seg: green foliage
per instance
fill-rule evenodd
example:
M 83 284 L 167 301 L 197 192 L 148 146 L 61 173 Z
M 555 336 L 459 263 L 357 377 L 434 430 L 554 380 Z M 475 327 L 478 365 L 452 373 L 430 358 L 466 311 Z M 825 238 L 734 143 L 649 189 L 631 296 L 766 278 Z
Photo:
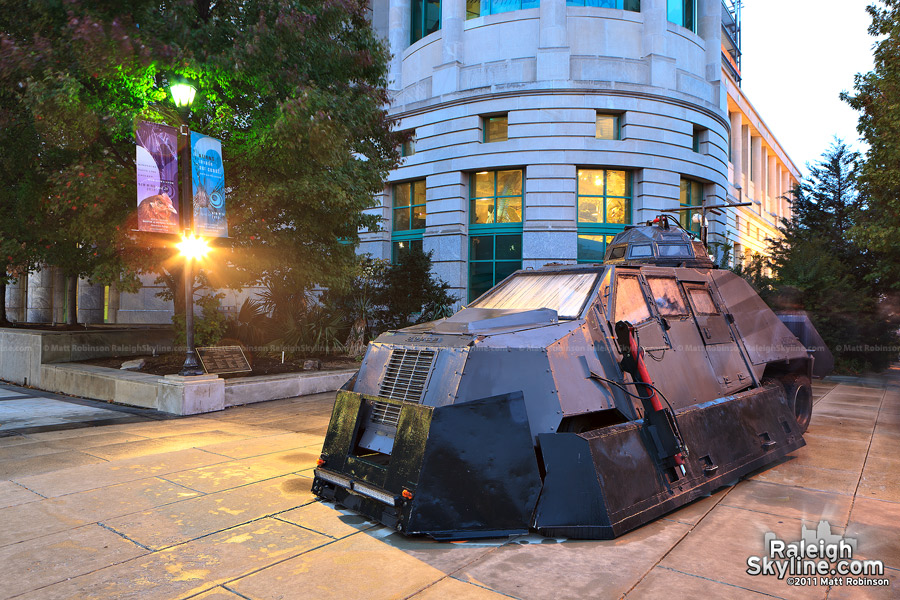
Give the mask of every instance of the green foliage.
M 156 235 L 134 233 L 135 197 L 134 126 L 139 119 L 180 124 L 166 90 L 172 75 L 188 75 L 199 81 L 200 91 L 187 121 L 192 129 L 224 140 L 230 235 L 206 269 L 213 288 L 270 278 L 287 279 L 299 290 L 346 284 L 354 263 L 352 243 L 361 227 L 378 228 L 375 217 L 363 215 L 397 161 L 402 134 L 391 132 L 385 77 L 388 53 L 367 22 L 367 1 L 321 2 L 317 0 L 212 0 L 108 2 L 0 0 L 0 255 L 8 272 L 42 262 L 58 265 L 66 273 L 133 290 L 138 271 L 165 274 L 176 258 Z
M 220 302 L 224 295 L 220 293 L 216 294 L 207 293 L 200 296 L 197 301 L 201 311 L 199 315 L 195 315 L 194 322 L 194 337 L 195 347 L 216 346 L 226 333 L 228 319 L 222 311 Z M 176 345 L 186 345 L 186 333 L 185 318 L 183 314 L 177 314 L 172 317 L 175 334 L 174 340 Z
M 858 128 L 868 145 L 865 161 L 861 165 L 860 185 L 871 208 L 854 226 L 853 236 L 871 251 L 879 255 L 879 260 L 872 262 L 869 278 L 881 289 L 900 289 L 900 239 L 896 217 L 900 212 L 900 89 L 900 0 L 881 0 L 866 8 L 872 18 L 869 33 L 879 39 L 874 44 L 874 67 L 871 72 L 855 75 L 854 94 L 842 93 L 841 97 L 860 113 Z
M 395 329 L 438 319 L 452 314 L 452 306 L 457 299 L 448 293 L 449 285 L 445 282 L 435 278 L 431 272 L 431 252 L 427 253 L 417 250 L 411 250 L 400 255 L 399 261 L 385 269 L 373 296 L 373 303 L 380 307 L 376 312 L 376 319 L 382 329 Z
M 771 241 L 769 258 L 758 257 L 737 269 L 775 310 L 805 310 L 835 357 L 837 371 L 852 372 L 885 369 L 898 355 L 897 330 L 900 320 L 890 308 L 892 304 L 879 279 L 870 277 L 872 266 L 878 258 L 854 234 L 871 210 L 856 185 L 858 156 L 848 150 L 842 142 L 836 142 L 824 155 L 819 163 L 810 166 L 810 177 L 793 192 L 793 219 L 782 224 L 783 238 Z

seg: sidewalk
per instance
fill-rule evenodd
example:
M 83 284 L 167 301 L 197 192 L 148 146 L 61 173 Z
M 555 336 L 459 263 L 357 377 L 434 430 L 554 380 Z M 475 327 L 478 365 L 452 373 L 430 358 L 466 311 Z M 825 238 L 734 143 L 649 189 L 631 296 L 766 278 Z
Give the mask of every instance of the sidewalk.
M 193 417 L 163 419 L 153 414 L 117 413 L 93 426 L 44 424 L 30 429 L 0 430 L 0 598 L 55 599 L 88 598 L 153 600 L 183 598 L 218 600 L 445 598 L 485 599 L 614 598 L 675 600 L 681 598 L 900 598 L 900 388 L 886 386 L 886 378 L 878 388 L 856 382 L 815 384 L 816 404 L 806 446 L 772 467 L 613 541 L 564 541 L 531 536 L 478 543 L 438 543 L 425 539 L 409 539 L 311 497 L 311 477 L 331 412 L 333 393 L 255 404 Z M 828 520 L 834 533 L 858 539 L 858 556 L 884 561 L 892 587 L 791 587 L 773 576 L 747 576 L 747 557 L 764 554 L 763 535 L 770 530 L 789 542 L 800 538 L 801 523 L 815 530 L 820 520 Z M 33 392 L 5 385 L 0 386 L 0 423 L 7 422 L 3 404 Z

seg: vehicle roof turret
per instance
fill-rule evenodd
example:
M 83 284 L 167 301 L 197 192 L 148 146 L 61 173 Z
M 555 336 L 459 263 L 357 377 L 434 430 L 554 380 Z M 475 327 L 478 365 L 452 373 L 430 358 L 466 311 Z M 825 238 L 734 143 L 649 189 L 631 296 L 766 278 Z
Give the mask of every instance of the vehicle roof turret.
M 662 215 L 644 224 L 625 228 L 624 232 L 618 233 L 609 245 L 605 258 L 605 264 L 629 264 L 677 267 L 712 268 L 714 265 L 703 243 L 697 240 L 679 225 L 676 220 L 666 215 Z

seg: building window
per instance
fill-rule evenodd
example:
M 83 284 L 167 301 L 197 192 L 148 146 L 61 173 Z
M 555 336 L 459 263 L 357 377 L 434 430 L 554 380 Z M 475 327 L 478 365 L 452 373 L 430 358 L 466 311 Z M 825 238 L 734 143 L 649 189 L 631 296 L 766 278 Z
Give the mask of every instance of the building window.
M 421 238 L 412 238 L 397 240 L 392 242 L 392 251 L 391 262 L 395 264 L 399 262 L 401 258 L 412 250 L 423 251 L 423 242 Z
M 684 27 L 696 33 L 696 0 L 667 0 L 667 11 L 668 21 L 680 26 Z
M 623 230 L 625 224 L 631 223 L 631 173 L 621 170 L 591 169 L 579 169 L 577 173 L 577 197 L 578 217 L 577 260 L 581 263 L 603 262 L 606 247 L 617 233 Z
M 524 9 L 539 7 L 539 0 L 466 0 L 466 18 L 471 19 L 483 16 Z
M 504 171 L 487 171 L 475 173 L 471 176 L 470 187 L 470 224 L 477 225 L 523 223 L 523 170 L 506 170 Z
M 597 113 L 596 118 L 596 138 L 607 140 L 620 140 L 620 115 Z
M 596 7 L 622 9 L 636 12 L 640 12 L 640 0 L 567 0 L 567 6 L 577 6 Z
M 703 184 L 694 180 L 682 178 L 680 184 L 680 207 L 685 208 L 702 206 L 703 202 L 702 195 L 702 188 Z M 693 218 L 694 214 L 702 215 L 702 211 L 685 210 L 680 212 L 680 221 L 683 228 L 694 233 L 699 235 L 700 231 L 700 223 L 694 223 Z
M 402 143 L 400 150 L 401 157 L 407 157 L 415 155 L 416 151 L 416 142 L 415 138 L 411 136 L 408 140 Z
M 522 267 L 522 232 L 502 234 L 472 235 L 470 238 L 469 259 L 469 302 L 474 300 L 511 274 Z
M 630 173 L 622 170 L 590 169 L 578 169 L 578 224 L 609 224 L 622 225 L 631 223 Z
M 577 237 L 577 261 L 580 263 L 602 263 L 604 260 L 607 246 L 613 241 L 615 235 L 591 235 L 579 233 Z
M 702 135 L 705 129 L 700 127 L 695 126 L 693 130 L 692 137 L 692 150 L 697 153 L 699 153 L 701 148 Z
M 425 180 L 418 180 L 394 185 L 393 202 L 393 232 L 398 232 L 424 229 L 426 220 L 426 189 Z
M 411 15 L 412 13 L 411 30 L 411 39 L 410 43 L 414 43 L 420 39 L 441 29 L 441 4 L 440 0 L 412 0 Z
M 506 141 L 508 140 L 508 115 L 491 116 L 483 117 L 483 142 L 488 143 Z

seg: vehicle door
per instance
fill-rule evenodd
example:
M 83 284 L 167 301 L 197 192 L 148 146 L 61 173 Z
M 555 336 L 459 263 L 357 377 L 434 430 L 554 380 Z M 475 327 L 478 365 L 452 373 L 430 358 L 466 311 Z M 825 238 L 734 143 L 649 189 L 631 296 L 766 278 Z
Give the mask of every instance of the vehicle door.
M 689 302 L 697 329 L 717 378 L 722 395 L 734 393 L 750 386 L 752 382 L 748 367 L 732 334 L 724 313 L 714 299 L 706 282 L 692 281 L 683 281 L 682 286 Z

